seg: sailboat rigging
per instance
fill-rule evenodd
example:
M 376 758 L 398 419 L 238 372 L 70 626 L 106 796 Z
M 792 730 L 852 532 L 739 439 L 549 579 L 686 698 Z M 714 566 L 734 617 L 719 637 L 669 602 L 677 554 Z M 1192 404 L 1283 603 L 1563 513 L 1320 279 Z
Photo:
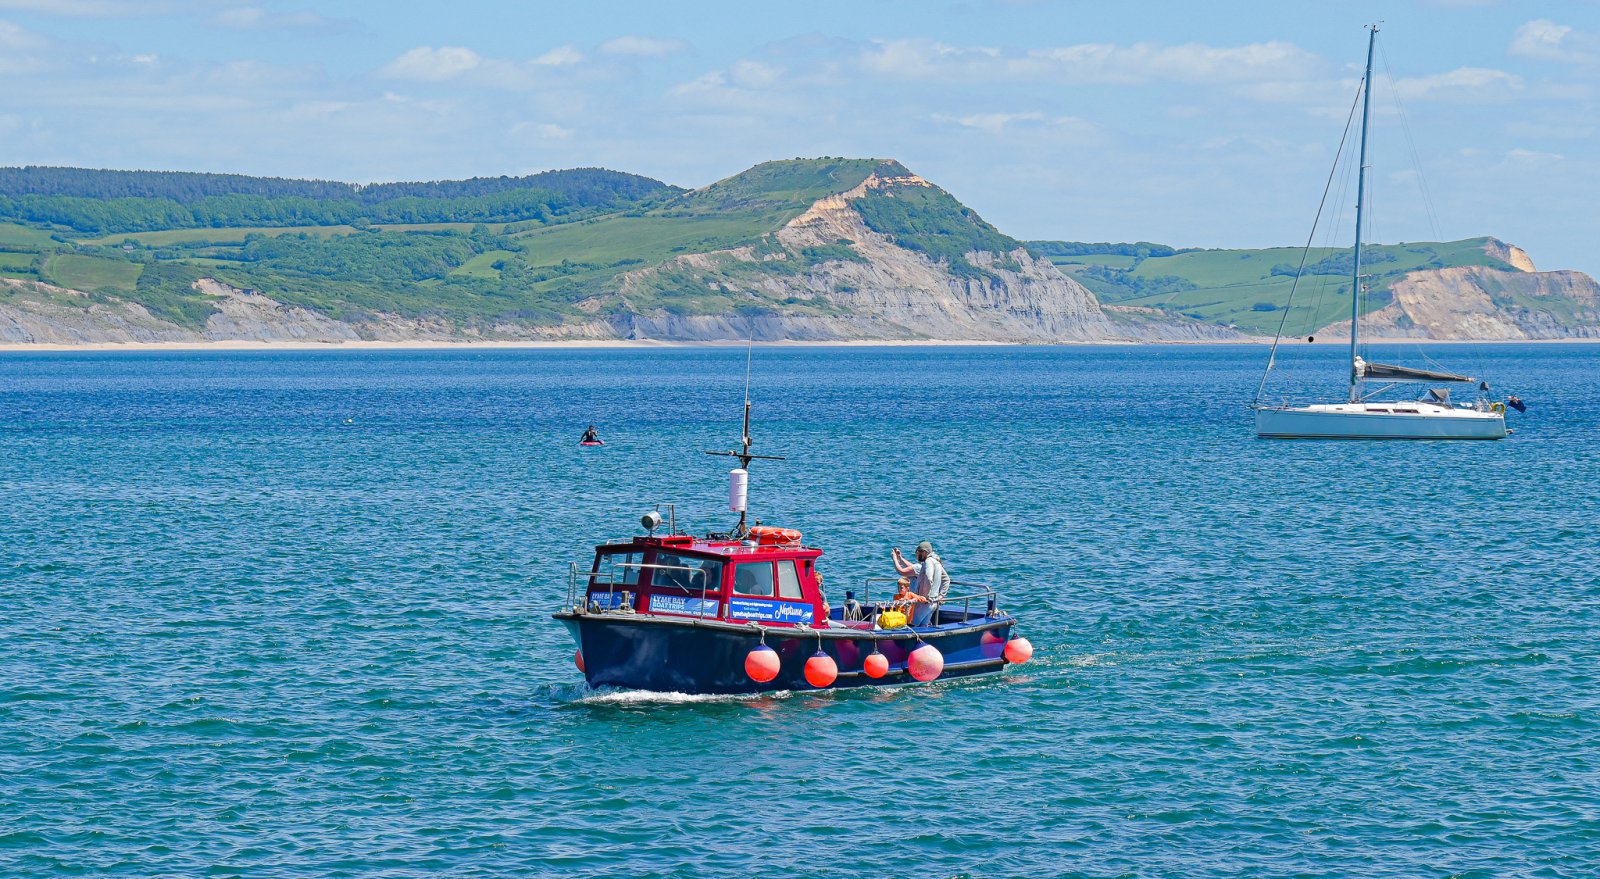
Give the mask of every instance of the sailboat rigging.
M 1255 407 L 1257 436 L 1265 438 L 1392 439 L 1501 439 L 1507 435 L 1503 404 L 1491 403 L 1485 396 L 1489 385 L 1473 377 L 1435 370 L 1369 362 L 1361 355 L 1360 324 L 1363 287 L 1362 262 L 1362 239 L 1364 215 L 1368 205 L 1366 183 L 1368 138 L 1373 58 L 1379 26 L 1370 24 L 1366 68 L 1361 84 L 1361 125 L 1351 291 L 1352 297 L 1349 354 L 1349 389 L 1347 403 L 1271 406 L 1260 403 L 1260 390 Z M 1466 383 L 1479 385 L 1480 397 L 1470 404 L 1450 404 L 1448 390 L 1432 389 L 1418 401 L 1380 402 L 1372 398 L 1399 383 L 1429 383 Z M 1278 343 L 1276 339 L 1265 371 L 1269 374 L 1275 364 Z M 1376 392 L 1366 392 L 1366 382 L 1385 383 Z

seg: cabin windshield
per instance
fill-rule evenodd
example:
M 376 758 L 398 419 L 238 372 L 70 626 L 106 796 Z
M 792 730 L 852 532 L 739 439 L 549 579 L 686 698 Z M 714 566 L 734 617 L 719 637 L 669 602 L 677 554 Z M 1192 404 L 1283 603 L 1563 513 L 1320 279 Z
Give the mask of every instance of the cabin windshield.
M 675 588 L 694 593 L 720 591 L 722 572 L 722 561 L 705 559 L 658 551 L 654 559 L 650 582 L 654 587 Z
M 642 553 L 638 551 L 613 551 L 598 553 L 590 582 L 591 588 L 602 588 L 635 585 L 638 580 L 638 566 L 642 560 Z

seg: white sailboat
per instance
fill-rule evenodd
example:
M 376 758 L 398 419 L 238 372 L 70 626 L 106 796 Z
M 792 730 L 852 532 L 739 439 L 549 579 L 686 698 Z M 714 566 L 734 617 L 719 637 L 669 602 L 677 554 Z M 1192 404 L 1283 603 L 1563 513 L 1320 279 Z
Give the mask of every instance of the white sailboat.
M 1267 438 L 1374 439 L 1499 439 L 1507 436 L 1503 403 L 1492 403 L 1481 394 L 1470 404 L 1451 404 L 1448 390 L 1432 388 L 1421 399 L 1398 402 L 1379 402 L 1372 398 L 1397 385 L 1407 383 L 1439 384 L 1460 383 L 1476 384 L 1484 392 L 1488 386 L 1471 376 L 1368 362 L 1360 355 L 1361 255 L 1363 210 L 1366 206 L 1365 173 L 1373 56 L 1377 27 L 1370 26 L 1368 53 L 1362 88 L 1362 119 L 1357 194 L 1350 338 L 1350 372 L 1348 401 L 1340 403 L 1266 406 L 1259 402 L 1254 406 L 1257 436 Z M 1272 370 L 1278 343 L 1275 339 L 1267 370 Z M 1367 382 L 1382 383 L 1378 389 L 1368 393 Z

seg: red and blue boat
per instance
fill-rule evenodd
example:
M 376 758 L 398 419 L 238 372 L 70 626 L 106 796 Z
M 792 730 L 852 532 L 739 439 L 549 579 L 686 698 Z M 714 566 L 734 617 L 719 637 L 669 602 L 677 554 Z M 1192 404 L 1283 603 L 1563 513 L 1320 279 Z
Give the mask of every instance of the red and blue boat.
M 956 580 L 925 626 L 908 626 L 906 609 L 887 594 L 888 577 L 866 580 L 860 600 L 852 589 L 837 605 L 828 601 L 818 567 L 823 550 L 806 544 L 799 530 L 746 525 L 748 470 L 751 460 L 773 456 L 750 455 L 749 406 L 746 402 L 743 451 L 710 453 L 737 457 L 741 464 L 730 475 L 730 509 L 741 514 L 733 531 L 696 536 L 679 532 L 670 506 L 666 522 L 657 511 L 644 516 L 645 535 L 599 545 L 587 569 L 571 566 L 566 605 L 553 616 L 567 627 L 578 645 L 574 659 L 590 687 L 704 694 L 735 694 L 901 684 L 992 673 L 1031 657 L 1031 644 L 1015 635 L 1016 620 L 1001 608 L 995 590 Z M 883 600 L 873 601 L 875 583 Z

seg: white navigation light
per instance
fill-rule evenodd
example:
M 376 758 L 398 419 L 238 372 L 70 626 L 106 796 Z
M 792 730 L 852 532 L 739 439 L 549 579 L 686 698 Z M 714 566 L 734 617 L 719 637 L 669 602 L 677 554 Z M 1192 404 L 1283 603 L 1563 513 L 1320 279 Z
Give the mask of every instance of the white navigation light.
M 747 507 L 748 483 L 748 472 L 741 468 L 736 468 L 730 471 L 729 496 L 729 507 L 732 512 L 745 512 Z
M 648 531 L 652 532 L 662 524 L 662 517 L 659 512 L 652 511 L 645 514 L 641 517 L 641 525 Z

